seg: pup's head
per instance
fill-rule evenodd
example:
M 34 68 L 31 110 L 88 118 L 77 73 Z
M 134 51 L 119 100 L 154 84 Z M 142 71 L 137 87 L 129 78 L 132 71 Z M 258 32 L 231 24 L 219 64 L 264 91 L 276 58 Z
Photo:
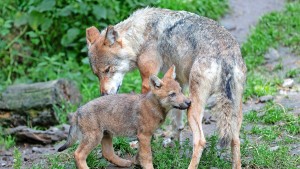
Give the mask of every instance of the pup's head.
M 127 72 L 135 66 L 135 62 L 131 59 L 134 55 L 133 51 L 127 45 L 123 43 L 119 33 L 115 30 L 113 26 L 109 26 L 106 30 L 104 30 L 100 33 L 98 29 L 94 26 L 86 29 L 86 37 L 88 49 L 89 61 L 94 74 L 97 76 L 100 82 L 100 91 L 102 95 L 113 94 L 117 94 L 118 90 L 122 83 L 123 78 L 126 72 Z
M 151 91 L 158 99 L 163 107 L 169 110 L 173 108 L 179 109 L 183 110 L 188 108 L 191 104 L 191 102 L 182 92 L 182 90 L 179 84 L 175 79 L 176 75 L 175 70 L 175 66 L 173 65 L 166 73 L 162 79 L 160 79 L 156 76 L 154 75 L 150 76 L 149 83 L 151 90 Z

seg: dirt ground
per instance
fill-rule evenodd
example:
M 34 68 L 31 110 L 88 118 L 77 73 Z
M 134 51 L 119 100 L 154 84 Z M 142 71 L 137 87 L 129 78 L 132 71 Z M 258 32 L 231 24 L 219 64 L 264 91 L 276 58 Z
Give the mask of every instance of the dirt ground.
M 235 36 L 240 43 L 244 42 L 250 30 L 258 21 L 261 16 L 269 12 L 283 9 L 284 5 L 284 0 L 229 0 L 231 11 L 219 22 L 223 25 Z M 45 159 L 45 154 L 51 154 L 55 153 L 59 145 L 33 145 L 24 143 L 19 145 L 22 155 L 22 168 L 30 168 L 33 164 L 41 161 Z M 270 97 L 276 102 L 281 104 L 285 107 L 292 109 L 292 112 L 299 115 L 300 109 L 300 92 L 299 94 L 300 86 L 296 81 L 294 85 L 291 89 L 282 89 L 276 96 Z M 283 62 L 283 67 L 300 67 L 300 62 L 299 58 L 291 53 L 289 49 L 283 48 L 277 49 L 270 49 L 270 52 L 266 56 L 268 60 L 267 64 L 265 66 L 271 68 L 279 63 L 279 57 L 284 56 L 286 58 Z M 6 151 L 0 150 L 0 168 L 12 168 L 13 162 L 13 149 Z M 209 110 L 206 110 L 204 118 L 206 122 L 203 126 L 206 137 L 212 135 L 215 131 L 215 123 L 210 116 Z M 244 104 L 243 111 L 244 114 L 252 110 L 260 110 L 264 105 L 263 103 L 258 103 L 257 100 L 249 100 Z M 192 133 L 187 125 L 183 131 L 181 140 L 188 138 L 192 139 Z M 291 153 L 300 154 L 300 145 L 295 145 Z M 284 75 L 287 70 L 285 69 L 275 73 Z M 212 105 L 214 100 L 213 98 L 209 100 Z M 108 167 L 112 169 L 116 167 Z

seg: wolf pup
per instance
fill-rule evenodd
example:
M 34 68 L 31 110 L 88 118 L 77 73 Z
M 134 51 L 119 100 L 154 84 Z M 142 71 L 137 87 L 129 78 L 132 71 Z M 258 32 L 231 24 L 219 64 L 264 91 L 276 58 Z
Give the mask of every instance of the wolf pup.
M 149 83 L 151 89 L 149 93 L 145 94 L 125 94 L 104 96 L 89 102 L 85 105 L 79 108 L 73 116 L 68 138 L 66 143 L 58 149 L 59 152 L 64 150 L 69 147 L 78 139 L 80 139 L 80 143 L 74 155 L 75 156 L 76 164 L 79 169 L 83 169 L 88 168 L 86 161 L 87 156 L 97 145 L 101 143 L 103 156 L 109 161 L 119 166 L 126 167 L 130 166 L 133 162 L 121 158 L 114 154 L 112 142 L 112 136 L 130 136 L 137 135 L 139 142 L 139 151 L 137 156 L 137 160 L 143 168 L 149 169 L 153 169 L 151 147 L 150 143 L 151 138 L 156 129 L 163 123 L 169 110 L 174 108 L 183 110 L 188 108 L 192 102 L 182 94 L 180 84 L 175 81 L 175 68 L 173 65 L 161 80 L 155 75 L 150 76 Z
M 135 12 L 127 19 L 114 26 L 110 26 L 100 33 L 97 28 L 91 27 L 86 30 L 87 41 L 90 64 L 94 73 L 99 79 L 101 85 L 100 88 L 102 94 L 114 94 L 118 91 L 125 73 L 137 67 L 139 69 L 142 79 L 142 92 L 145 93 L 149 90 L 149 76 L 161 72 L 165 72 L 169 66 L 174 64 L 176 67 L 177 80 L 182 87 L 188 86 L 192 103 L 187 113 L 188 121 L 193 133 L 193 153 L 189 168 L 192 169 L 197 168 L 203 150 L 206 142 L 201 123 L 206 102 L 209 96 L 213 94 L 218 96 L 215 112 L 214 114 L 217 118 L 217 123 L 222 147 L 231 144 L 233 161 L 232 168 L 241 168 L 239 132 L 242 120 L 242 96 L 246 73 L 246 67 L 242 58 L 239 45 L 229 32 L 213 20 L 191 13 L 183 11 L 174 11 L 165 9 L 149 8 L 145 8 Z M 177 129 L 182 129 L 183 125 L 180 111 L 177 111 Z

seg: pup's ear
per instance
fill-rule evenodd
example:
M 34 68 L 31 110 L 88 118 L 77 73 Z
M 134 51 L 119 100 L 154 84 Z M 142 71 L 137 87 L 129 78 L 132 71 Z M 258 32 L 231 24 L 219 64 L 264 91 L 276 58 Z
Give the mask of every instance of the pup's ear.
M 164 78 L 170 78 L 175 79 L 176 78 L 176 74 L 175 65 L 172 65 L 166 73 L 165 72 Z
M 156 88 L 155 89 L 161 88 L 161 87 L 163 84 L 163 82 L 155 75 L 151 75 L 149 79 L 149 85 L 152 89 Z
M 94 26 L 87 28 L 86 31 L 86 38 L 88 47 L 89 49 L 91 45 L 100 37 L 100 33 L 98 29 Z
M 115 31 L 113 26 L 108 26 L 106 32 L 104 44 L 110 46 L 111 46 L 119 39 L 119 35 L 117 31 Z

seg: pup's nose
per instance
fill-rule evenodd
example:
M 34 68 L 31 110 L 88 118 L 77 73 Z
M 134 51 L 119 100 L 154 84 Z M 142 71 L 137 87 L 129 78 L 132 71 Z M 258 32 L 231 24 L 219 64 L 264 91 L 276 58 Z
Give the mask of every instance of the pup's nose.
M 191 101 L 188 99 L 189 100 L 185 100 L 185 102 L 189 107 L 191 105 Z

